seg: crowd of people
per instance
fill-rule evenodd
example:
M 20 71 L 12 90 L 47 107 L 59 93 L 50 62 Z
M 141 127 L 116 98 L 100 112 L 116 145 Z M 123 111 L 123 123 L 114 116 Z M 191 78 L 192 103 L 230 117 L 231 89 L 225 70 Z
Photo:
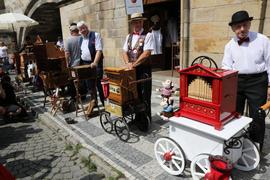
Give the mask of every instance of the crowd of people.
M 232 19 L 229 24 L 236 36 L 225 46 L 224 57 L 221 65 L 225 69 L 237 70 L 239 73 L 238 79 L 237 112 L 243 115 L 244 104 L 247 99 L 250 109 L 250 116 L 254 117 L 256 109 L 265 103 L 267 99 L 267 90 L 269 86 L 270 58 L 270 43 L 268 38 L 262 34 L 249 31 L 252 19 L 246 11 L 238 11 L 232 15 Z M 62 37 L 59 37 L 56 46 L 65 51 L 66 61 L 67 67 L 74 67 L 86 64 L 97 70 L 97 83 L 92 80 L 84 81 L 80 90 L 83 94 L 90 93 L 90 109 L 97 105 L 97 90 L 99 95 L 101 103 L 104 107 L 104 97 L 101 85 L 101 80 L 103 77 L 103 47 L 100 33 L 91 31 L 88 26 L 83 20 L 77 23 L 71 23 L 69 27 L 70 35 L 64 43 Z M 130 21 L 131 31 L 126 37 L 123 47 L 123 60 L 127 68 L 136 70 L 137 80 L 142 79 L 147 77 L 151 77 L 151 68 L 150 57 L 156 45 L 152 31 L 158 29 L 153 27 L 151 32 L 144 30 L 143 25 L 145 19 L 139 12 L 131 15 Z M 2 115 L 8 109 L 15 109 L 17 113 L 22 109 L 15 100 L 14 94 L 10 87 L 8 78 L 4 76 L 1 82 L 1 99 L 1 107 L 0 111 Z M 147 105 L 147 115 L 151 120 L 151 96 L 152 86 L 151 81 L 138 84 L 138 94 Z M 7 48 L 4 43 L 0 43 L 0 62 L 4 71 L 10 68 L 8 64 Z M 72 82 L 68 87 L 71 98 L 75 98 L 76 92 Z M 26 37 L 26 43 L 23 49 L 32 42 Z M 140 114 L 137 114 L 135 119 L 143 119 Z M 257 143 L 262 143 L 264 138 L 260 138 Z

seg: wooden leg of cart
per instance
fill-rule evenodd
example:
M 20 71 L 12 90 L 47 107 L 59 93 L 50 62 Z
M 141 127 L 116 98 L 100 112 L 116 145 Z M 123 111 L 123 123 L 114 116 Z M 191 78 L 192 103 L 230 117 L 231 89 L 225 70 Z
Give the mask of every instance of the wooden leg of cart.
M 75 104 L 76 110 L 76 117 L 78 114 L 78 107 L 80 103 L 80 105 L 86 120 L 88 120 L 88 118 L 85 112 L 81 98 L 81 96 L 79 92 L 79 80 L 77 79 L 75 80 L 74 81 L 74 85 L 76 89 L 76 100 Z
M 95 89 L 94 87 L 91 91 L 93 90 L 93 92 L 91 92 L 91 99 L 87 107 L 86 114 L 88 117 L 91 116 L 92 112 L 93 114 L 93 109 L 96 107 L 98 109 L 98 113 L 100 114 L 100 110 L 98 105 L 97 90 L 97 79 L 93 80 L 94 81 L 94 85 Z

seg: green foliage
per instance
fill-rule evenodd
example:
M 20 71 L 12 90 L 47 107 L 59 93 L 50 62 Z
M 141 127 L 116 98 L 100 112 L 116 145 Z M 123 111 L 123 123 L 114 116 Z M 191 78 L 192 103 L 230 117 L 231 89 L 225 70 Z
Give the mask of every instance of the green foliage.
M 96 171 L 97 169 L 96 165 L 92 162 L 90 158 L 88 158 L 82 157 L 81 160 L 81 162 L 88 170 L 90 172 Z
M 73 149 L 73 148 L 72 144 L 66 144 L 65 146 L 65 150 L 72 151 Z

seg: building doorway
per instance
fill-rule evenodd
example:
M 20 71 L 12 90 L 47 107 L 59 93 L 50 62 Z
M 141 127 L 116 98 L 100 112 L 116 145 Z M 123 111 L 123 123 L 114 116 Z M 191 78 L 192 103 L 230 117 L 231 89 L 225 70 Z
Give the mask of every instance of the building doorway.
M 157 24 L 160 30 L 162 37 L 162 54 L 153 55 L 152 60 L 152 66 L 154 71 L 159 70 L 171 70 L 175 66 L 179 65 L 179 52 L 180 43 L 179 45 L 180 35 L 180 0 L 144 0 L 144 15 L 147 19 L 144 24 L 145 30 L 149 30 L 152 27 Z
M 49 42 L 56 42 L 58 37 L 58 36 L 62 36 L 61 22 L 59 8 L 57 3 L 45 3 L 38 7 L 32 15 L 31 18 L 32 18 L 39 22 L 39 25 L 28 28 L 26 34 L 27 35 L 34 41 L 36 40 L 36 36 L 39 35 L 43 41 L 44 42 L 48 41 Z

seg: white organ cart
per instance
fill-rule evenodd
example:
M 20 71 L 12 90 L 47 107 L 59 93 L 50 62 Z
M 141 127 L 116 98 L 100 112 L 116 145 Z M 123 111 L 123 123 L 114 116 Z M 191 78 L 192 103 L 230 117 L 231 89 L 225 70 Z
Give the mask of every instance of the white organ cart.
M 246 137 L 246 128 L 253 119 L 242 116 L 240 118 L 236 118 L 225 124 L 221 130 L 216 130 L 213 126 L 209 125 L 183 117 L 173 117 L 169 119 L 170 123 L 169 130 L 169 137 L 162 137 L 157 140 L 154 147 L 155 155 L 158 162 L 164 170 L 173 175 L 179 175 L 184 171 L 186 164 L 186 160 L 191 161 L 190 169 L 193 179 L 203 179 L 206 173 L 210 171 L 210 163 L 208 159 L 209 155 L 218 155 L 227 157 L 233 164 L 235 168 L 245 171 L 249 171 L 255 169 L 259 163 L 260 159 L 259 151 L 254 143 Z

